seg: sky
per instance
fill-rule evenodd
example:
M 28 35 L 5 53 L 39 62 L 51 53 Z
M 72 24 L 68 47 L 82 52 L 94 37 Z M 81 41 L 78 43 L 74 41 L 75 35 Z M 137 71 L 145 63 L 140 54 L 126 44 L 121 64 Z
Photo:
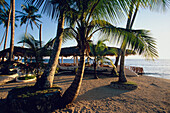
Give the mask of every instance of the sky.
M 159 55 L 159 59 L 170 59 L 170 8 L 163 12 L 151 11 L 148 9 L 140 9 L 140 10 L 137 15 L 137 17 L 135 21 L 133 29 L 143 29 L 150 30 L 151 32 L 151 36 L 155 38 L 157 43 L 157 48 Z M 53 20 L 52 20 L 44 14 L 42 14 L 42 18 L 40 19 L 42 22 L 42 40 L 44 43 L 48 41 L 50 39 L 55 37 L 56 35 L 57 26 L 57 22 Z M 17 22 L 18 27 L 15 28 L 15 38 L 14 42 L 15 46 L 21 46 L 21 44 L 16 43 L 19 42 L 24 34 L 25 32 L 26 26 L 24 25 L 20 27 L 20 21 Z M 34 24 L 34 29 L 32 30 L 29 25 L 28 29 L 28 33 L 29 33 L 34 36 L 38 41 L 39 37 L 39 30 Z M 69 41 L 65 42 L 62 46 L 63 47 L 75 46 L 76 45 L 76 41 L 74 39 L 73 41 Z M 22 11 L 21 10 L 21 4 L 24 4 L 23 0 L 17 0 L 16 3 L 16 10 Z M 3 27 L 3 25 L 0 25 L 0 42 L 2 39 L 2 37 L 5 30 Z M 126 19 L 125 19 L 121 21 L 121 23 L 116 24 L 116 26 L 121 27 L 125 27 L 126 21 Z M 144 59 L 143 57 L 136 55 L 134 56 L 129 56 L 126 58 L 133 59 L 140 59 L 140 58 Z M 10 41 L 10 28 L 9 31 L 8 42 L 7 47 L 9 47 Z M 92 40 L 96 41 L 98 40 L 98 36 L 97 34 L 93 37 L 94 39 Z M 119 45 L 114 45 L 111 43 L 107 43 L 108 46 L 114 46 L 119 47 Z M 3 48 L 3 43 L 0 48 L 1 51 Z M 9 0 L 6 1 L 9 3 Z

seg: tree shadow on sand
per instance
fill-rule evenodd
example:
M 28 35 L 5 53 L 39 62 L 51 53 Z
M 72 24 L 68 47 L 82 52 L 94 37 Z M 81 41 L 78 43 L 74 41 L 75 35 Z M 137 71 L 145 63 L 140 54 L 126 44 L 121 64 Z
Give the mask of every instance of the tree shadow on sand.
M 98 88 L 93 88 L 93 89 L 88 91 L 81 95 L 80 94 L 76 100 L 92 100 L 105 99 L 109 97 L 111 97 L 119 95 L 123 93 L 125 93 L 130 91 L 132 90 L 124 90 L 111 88 L 109 85 L 105 85 L 107 86 L 96 87 Z

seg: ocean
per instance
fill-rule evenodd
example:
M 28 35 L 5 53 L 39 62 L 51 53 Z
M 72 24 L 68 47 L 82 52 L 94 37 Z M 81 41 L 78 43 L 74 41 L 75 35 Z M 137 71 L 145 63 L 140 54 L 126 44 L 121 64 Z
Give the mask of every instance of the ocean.
M 145 75 L 144 73 L 144 75 L 156 77 L 160 78 L 169 79 L 170 79 L 170 59 L 159 59 L 154 61 L 141 59 L 126 59 L 125 64 L 126 66 L 130 66 L 143 67 Z
M 143 67 L 144 73 L 146 74 L 143 74 L 143 75 L 155 77 L 167 79 L 170 79 L 170 59 L 158 59 L 154 61 L 150 60 L 140 59 L 125 59 L 125 66 L 132 66 L 139 67 Z M 63 59 L 63 63 L 74 63 L 74 59 L 73 58 L 71 59 Z M 45 62 L 47 63 L 49 59 L 45 59 L 44 63 Z M 115 62 L 115 59 L 113 59 L 113 62 Z M 61 58 L 60 61 L 61 63 Z M 91 62 L 92 64 L 92 61 Z

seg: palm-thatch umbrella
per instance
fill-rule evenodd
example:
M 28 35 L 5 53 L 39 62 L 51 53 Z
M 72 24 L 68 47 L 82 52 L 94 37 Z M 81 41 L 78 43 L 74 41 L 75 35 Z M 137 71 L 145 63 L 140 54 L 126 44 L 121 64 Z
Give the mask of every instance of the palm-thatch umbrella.
M 24 48 L 15 46 L 14 48 L 14 52 L 13 55 L 16 56 L 21 56 L 21 57 L 25 56 L 30 57 L 34 56 L 34 53 L 30 50 L 32 49 L 26 48 Z M 7 54 L 8 53 L 10 52 L 10 48 L 7 48 L 7 49 L 0 51 L 0 57 L 4 57 L 3 56 L 5 57 Z
M 68 57 L 69 56 L 79 56 L 80 54 L 79 49 L 75 46 L 71 47 L 62 48 L 61 51 L 60 56 Z M 134 55 L 137 53 L 131 50 L 125 50 L 127 51 L 126 53 L 127 57 L 129 55 Z M 115 56 L 115 54 L 111 52 L 109 52 L 105 55 L 108 56 Z M 108 50 L 114 49 L 118 49 L 116 50 L 120 51 L 120 49 L 115 47 L 108 47 Z

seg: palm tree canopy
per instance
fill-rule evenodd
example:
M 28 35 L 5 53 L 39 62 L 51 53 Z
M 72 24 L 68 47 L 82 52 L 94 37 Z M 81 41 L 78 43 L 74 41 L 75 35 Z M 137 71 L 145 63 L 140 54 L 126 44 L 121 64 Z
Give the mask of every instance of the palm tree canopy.
M 156 42 L 154 38 L 150 36 L 150 31 L 146 30 L 132 30 L 123 28 L 119 28 L 127 32 L 126 34 L 122 34 L 124 35 L 117 33 L 120 35 L 115 34 L 115 27 L 113 26 L 111 26 L 107 28 L 102 31 L 103 32 L 107 34 L 108 34 L 108 38 L 114 41 L 115 42 L 120 43 L 120 42 L 124 45 L 125 43 L 127 43 L 128 48 L 129 48 L 135 51 L 140 55 L 143 55 L 144 57 L 153 59 L 158 57 L 158 54 L 156 46 Z M 125 38 L 127 38 L 126 42 L 124 41 Z M 124 33 L 123 31 L 122 33 Z
M 21 21 L 20 26 L 22 26 L 24 24 L 29 23 L 32 29 L 33 29 L 33 22 L 39 29 L 39 24 L 36 22 L 40 22 L 40 23 L 42 22 L 38 19 L 42 17 L 41 16 L 40 14 L 36 14 L 38 11 L 38 9 L 32 5 L 28 4 L 26 5 L 21 5 L 21 7 L 23 11 L 24 12 L 18 11 L 16 11 L 22 15 L 20 15 L 16 17 L 21 17 Z

